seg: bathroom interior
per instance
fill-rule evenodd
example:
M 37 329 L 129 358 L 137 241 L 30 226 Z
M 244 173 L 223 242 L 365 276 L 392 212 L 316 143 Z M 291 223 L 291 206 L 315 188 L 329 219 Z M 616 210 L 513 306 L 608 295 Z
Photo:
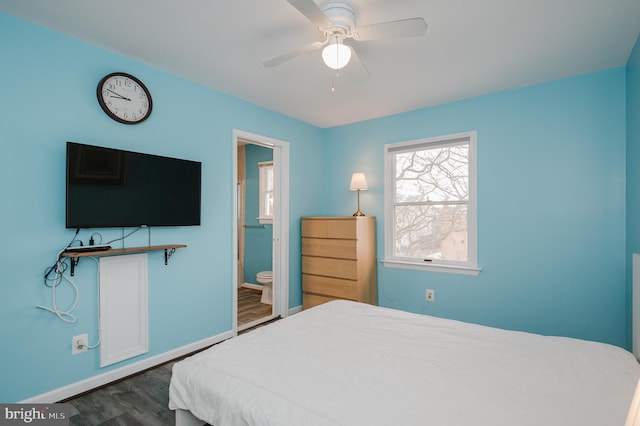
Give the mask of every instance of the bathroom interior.
M 273 275 L 273 197 L 274 193 L 273 164 L 273 148 L 244 141 L 238 144 L 237 166 L 238 174 L 238 227 L 238 330 L 249 328 L 273 318 Z

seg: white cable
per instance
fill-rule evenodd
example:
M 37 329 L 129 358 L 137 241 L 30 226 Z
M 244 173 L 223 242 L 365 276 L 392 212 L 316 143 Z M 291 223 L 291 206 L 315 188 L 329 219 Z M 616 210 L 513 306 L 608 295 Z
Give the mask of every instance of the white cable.
M 64 274 L 63 270 L 61 270 L 61 265 L 65 262 L 60 260 L 60 256 L 64 249 L 58 253 L 57 261 L 55 265 L 55 277 L 52 286 L 52 308 L 47 307 L 40 305 L 36 306 L 37 308 L 45 310 L 52 313 L 65 322 L 70 323 L 74 323 L 78 320 L 72 313 L 76 308 L 78 300 L 78 289 L 74 282 Z M 74 299 L 71 307 L 65 311 L 60 311 L 57 306 L 56 299 L 56 288 L 61 285 L 63 279 L 69 283 L 74 290 Z
M 395 299 L 388 295 L 384 287 L 384 281 L 380 281 L 379 283 L 380 293 L 383 297 L 391 302 L 392 302 L 392 307 L 395 308 L 396 308 L 396 301 Z
M 52 308 L 40 305 L 36 306 L 38 308 L 52 313 L 65 322 L 69 323 L 73 323 L 77 322 L 77 318 L 72 313 L 77 306 L 79 298 L 79 292 L 77 287 L 73 281 L 64 274 L 60 267 L 60 265 L 64 263 L 59 260 L 56 263 L 55 268 L 55 272 L 56 276 L 53 280 L 52 289 Z M 69 283 L 74 290 L 74 300 L 71 308 L 66 311 L 62 311 L 57 308 L 56 295 L 56 288 L 61 284 L 63 279 Z M 99 270 L 98 268 L 97 279 L 98 284 L 97 289 L 98 330 L 98 340 L 96 344 L 92 345 L 87 345 L 87 349 L 95 349 L 101 344 L 100 313 L 100 297 L 99 274 Z M 99 263 L 97 259 L 93 257 L 88 257 L 95 261 L 99 266 Z M 58 255 L 58 259 L 60 258 L 61 251 Z

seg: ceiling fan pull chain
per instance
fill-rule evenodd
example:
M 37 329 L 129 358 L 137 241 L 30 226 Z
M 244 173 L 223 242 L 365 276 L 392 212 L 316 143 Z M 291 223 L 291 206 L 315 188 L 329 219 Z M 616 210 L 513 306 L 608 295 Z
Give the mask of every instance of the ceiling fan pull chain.
M 337 65 L 340 61 L 339 60 L 339 49 L 336 49 L 336 63 Z M 336 33 L 335 38 L 336 47 L 338 44 L 338 36 Z M 336 78 L 340 77 L 339 76 L 339 68 L 337 68 L 336 71 Z
M 332 85 L 331 90 L 333 94 L 335 91 L 335 81 L 339 76 L 339 69 L 334 70 L 336 71 L 334 75 L 332 72 Z M 336 64 L 338 63 L 339 59 L 339 53 L 337 48 L 336 50 Z M 338 36 L 335 34 L 334 33 L 336 45 L 338 42 Z

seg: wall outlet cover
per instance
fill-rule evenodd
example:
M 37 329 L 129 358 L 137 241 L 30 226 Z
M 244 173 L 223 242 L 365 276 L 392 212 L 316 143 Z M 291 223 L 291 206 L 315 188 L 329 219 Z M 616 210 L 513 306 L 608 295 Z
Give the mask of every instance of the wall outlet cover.
M 84 334 L 78 335 L 72 337 L 72 355 L 76 355 L 80 353 L 88 351 L 88 334 Z

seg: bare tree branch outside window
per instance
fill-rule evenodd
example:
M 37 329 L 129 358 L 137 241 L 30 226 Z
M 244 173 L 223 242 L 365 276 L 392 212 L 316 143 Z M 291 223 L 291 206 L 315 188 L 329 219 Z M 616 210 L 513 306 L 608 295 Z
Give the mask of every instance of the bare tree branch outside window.
M 394 219 L 395 241 L 394 253 L 396 256 L 459 261 L 467 261 L 468 254 L 467 247 L 468 241 L 467 220 L 469 197 L 469 144 L 465 143 L 431 148 L 420 148 L 414 151 L 395 153 Z

